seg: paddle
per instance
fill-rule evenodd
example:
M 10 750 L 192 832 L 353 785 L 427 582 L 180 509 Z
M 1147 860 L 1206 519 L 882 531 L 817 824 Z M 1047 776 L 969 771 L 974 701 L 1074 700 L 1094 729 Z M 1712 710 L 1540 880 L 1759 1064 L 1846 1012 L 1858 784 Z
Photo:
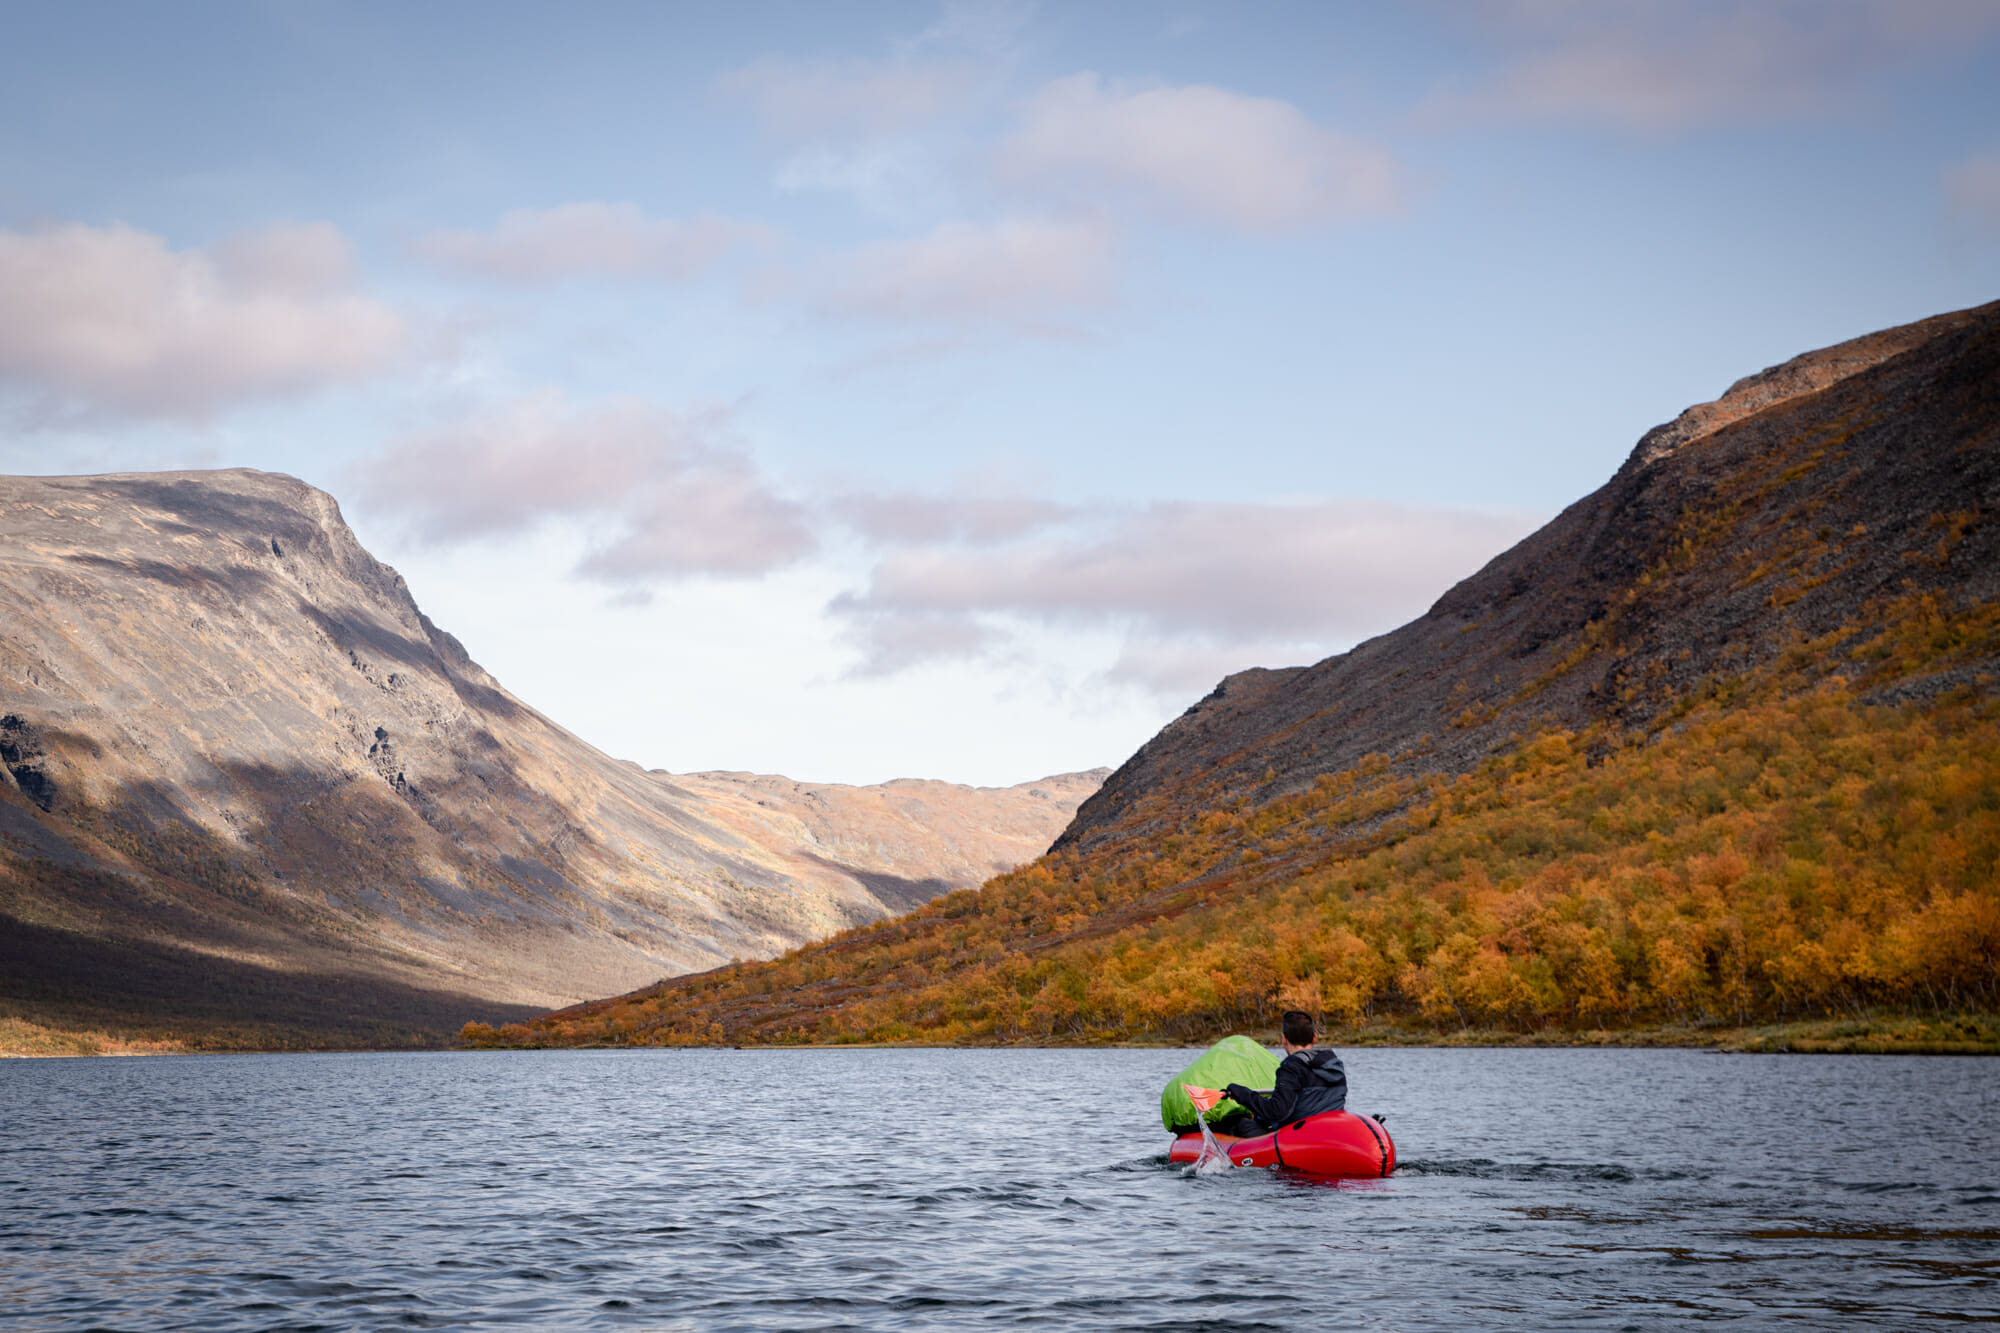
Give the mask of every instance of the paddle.
M 1224 1092 L 1182 1083 L 1182 1087 L 1197 1110 L 1197 1123 L 1205 1145 L 1193 1168 L 1196 1173 L 1205 1174 L 1211 1169 L 1219 1170 L 1226 1169 L 1232 1164 L 1215 1139 L 1205 1118 L 1224 1098 Z

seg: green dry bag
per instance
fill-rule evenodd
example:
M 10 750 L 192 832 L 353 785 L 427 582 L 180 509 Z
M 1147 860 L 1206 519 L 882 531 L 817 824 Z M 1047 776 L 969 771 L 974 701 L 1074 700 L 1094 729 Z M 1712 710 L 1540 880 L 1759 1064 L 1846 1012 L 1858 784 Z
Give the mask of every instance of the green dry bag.
M 1195 1125 L 1197 1111 L 1182 1087 L 1184 1083 L 1218 1090 L 1233 1082 L 1260 1091 L 1273 1087 L 1280 1058 L 1247 1036 L 1232 1035 L 1216 1043 L 1168 1082 L 1161 1096 L 1161 1112 L 1164 1124 L 1170 1131 Z M 1246 1110 L 1235 1102 L 1224 1098 L 1207 1116 L 1210 1124 Z

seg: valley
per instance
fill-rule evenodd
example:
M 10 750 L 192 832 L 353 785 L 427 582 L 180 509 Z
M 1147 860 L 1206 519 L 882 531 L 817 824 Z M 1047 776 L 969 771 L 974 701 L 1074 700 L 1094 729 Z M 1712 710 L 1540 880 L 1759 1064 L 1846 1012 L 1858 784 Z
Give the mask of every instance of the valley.
M 286 475 L 241 471 L 0 480 L 0 1017 L 50 1032 L 87 1031 L 195 1047 L 437 1044 L 477 1013 L 503 1020 L 736 958 L 758 958 L 980 883 L 1043 852 L 1103 774 L 1070 774 L 1001 789 L 912 781 L 857 788 L 743 774 L 671 774 L 608 757 L 511 694 L 420 610 L 400 576 L 361 548 L 330 496 Z
M 1992 1049 L 2000 989 L 2000 381 L 2000 303 L 1872 335 L 1771 368 L 1646 435 L 1610 482 L 1443 596 L 1420 620 L 1313 666 L 1231 675 L 1113 774 L 1043 859 L 986 885 L 755 965 L 731 966 L 468 1037 L 485 1044 L 844 1042 L 1191 1042 L 1268 1025 L 1276 1008 L 1308 1008 L 1356 1040 L 1719 1040 L 1760 1027 L 1849 1021 L 1854 1049 L 1918 1015 L 1937 1022 L 1915 1047 Z

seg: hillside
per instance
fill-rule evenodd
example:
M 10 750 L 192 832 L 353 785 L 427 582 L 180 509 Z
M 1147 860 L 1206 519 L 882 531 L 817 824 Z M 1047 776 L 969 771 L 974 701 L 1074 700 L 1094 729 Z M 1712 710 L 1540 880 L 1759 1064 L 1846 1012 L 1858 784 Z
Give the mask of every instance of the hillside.
M 477 1039 L 500 1041 L 1187 1039 L 1266 1020 L 1273 1006 L 1299 1003 L 1347 1025 L 1390 1021 L 1411 1030 L 1585 1031 L 1667 1023 L 1744 1024 L 1868 1011 L 1989 1013 L 2000 1006 L 2000 526 L 2000 303 L 1861 338 L 1769 369 L 1644 436 L 1611 481 L 1448 593 L 1420 620 L 1313 667 L 1232 675 L 1115 772 L 1042 861 L 990 884 L 758 966 L 721 969 Z
M 287 476 L 231 471 L 0 480 L 0 1016 L 49 1026 L 178 1033 L 198 1042 L 433 1041 L 474 1013 L 520 1015 L 738 957 L 761 957 L 980 882 L 1043 851 L 1101 772 L 989 790 L 915 781 L 851 788 L 741 775 L 651 773 L 598 752 L 510 694 L 419 610 L 400 576 L 362 550 L 329 496 Z
M 2000 583 L 2000 533 L 1984 517 L 1995 498 L 1989 455 L 1973 452 L 1994 390 L 1989 353 L 1999 303 L 1859 338 L 1742 379 L 1721 397 L 1647 433 L 1609 482 L 1444 595 L 1421 619 L 1310 667 L 1232 675 L 1123 764 L 1084 807 L 1058 846 L 1110 851 L 1149 829 L 1154 810 L 1246 796 L 1259 804 L 1382 753 L 1402 772 L 1464 773 L 1530 729 L 1598 724 L 1638 730 L 1704 683 L 1757 668 L 1795 642 L 1847 625 L 1866 604 L 1910 586 L 1935 589 L 1957 604 L 1991 602 Z

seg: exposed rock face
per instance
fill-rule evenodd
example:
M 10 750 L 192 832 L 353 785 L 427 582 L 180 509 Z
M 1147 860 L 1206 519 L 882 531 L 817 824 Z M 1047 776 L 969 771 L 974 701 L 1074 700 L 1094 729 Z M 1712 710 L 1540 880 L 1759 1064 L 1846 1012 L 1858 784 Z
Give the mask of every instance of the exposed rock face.
M 434 1028 L 468 1018 L 462 998 L 544 1008 L 741 956 L 761 956 L 881 915 L 1038 855 L 1101 775 L 1071 775 L 1003 790 L 908 782 L 856 789 L 714 773 L 681 779 L 608 758 L 516 699 L 419 611 L 401 577 L 362 550 L 329 496 L 281 474 L 223 472 L 0 480 L 0 936 L 0 1001 L 85 1004 L 94 993 L 144 1008 L 111 974 L 158 973 L 151 987 L 172 992 L 208 968 L 239 990 L 267 977 L 347 978 L 352 1018 Z M 290 1021 L 311 1025 L 314 1005 L 301 1001 Z
M 1815 351 L 1739 382 L 1720 398 L 1647 433 L 1612 480 L 1446 594 L 1419 620 L 1310 667 L 1233 674 L 1138 751 L 1083 807 L 1056 845 L 1105 854 L 1185 813 L 1243 796 L 1267 800 L 1380 753 L 1402 771 L 1460 773 L 1534 728 L 1602 721 L 1642 729 L 1678 695 L 1727 678 L 1802 641 L 1854 622 L 1888 597 L 1926 589 L 1961 606 L 1994 599 L 2000 583 L 2000 301 Z

